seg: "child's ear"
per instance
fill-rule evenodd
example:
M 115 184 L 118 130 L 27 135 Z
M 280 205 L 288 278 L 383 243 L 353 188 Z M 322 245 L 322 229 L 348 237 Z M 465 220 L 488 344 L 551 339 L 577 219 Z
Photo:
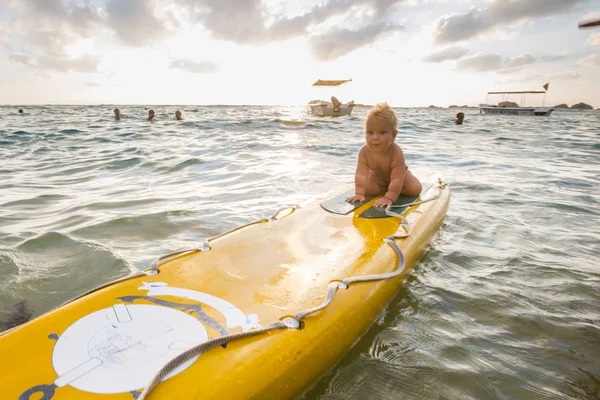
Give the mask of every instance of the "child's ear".
M 398 132 L 397 129 L 394 129 L 393 132 L 393 138 L 395 139 L 396 137 Z

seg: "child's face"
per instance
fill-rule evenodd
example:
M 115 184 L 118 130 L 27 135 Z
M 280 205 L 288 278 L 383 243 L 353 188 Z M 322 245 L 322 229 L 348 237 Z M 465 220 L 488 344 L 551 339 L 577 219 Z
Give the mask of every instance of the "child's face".
M 394 141 L 396 136 L 397 132 L 392 126 L 392 122 L 387 119 L 376 115 L 371 115 L 367 118 L 365 130 L 366 141 L 369 148 L 378 153 L 385 153 Z

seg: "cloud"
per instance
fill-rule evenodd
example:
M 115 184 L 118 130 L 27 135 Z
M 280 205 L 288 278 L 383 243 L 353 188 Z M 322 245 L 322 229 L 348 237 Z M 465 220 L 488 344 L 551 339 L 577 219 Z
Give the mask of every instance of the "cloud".
M 258 43 L 267 41 L 268 36 L 265 24 L 266 13 L 260 0 L 231 1 L 211 0 L 199 0 L 194 2 L 184 1 L 179 2 L 184 6 L 187 4 L 191 15 L 203 23 L 205 29 L 210 32 L 213 38 L 221 40 L 232 41 L 238 43 Z
M 475 54 L 473 56 L 459 60 L 457 63 L 457 68 L 461 69 L 477 71 L 493 71 L 501 68 L 503 60 L 501 55 L 495 54 Z
M 208 61 L 197 62 L 188 60 L 183 60 L 173 60 L 170 65 L 171 68 L 176 68 L 181 69 L 188 72 L 195 73 L 211 73 L 216 72 L 220 69 L 220 65 L 216 63 Z
M 588 42 L 593 46 L 598 47 L 600 47 L 600 32 L 596 32 L 596 33 L 591 34 Z
M 68 7 L 67 12 L 70 27 L 82 35 L 89 36 L 95 28 L 103 23 L 104 17 L 101 10 L 94 7 L 88 2 L 80 5 L 74 4 L 71 2 Z
M 560 61 L 565 59 L 570 56 L 567 54 L 554 54 L 556 55 L 551 55 L 543 56 L 539 57 L 540 62 L 553 62 Z
M 272 15 L 261 0 L 233 1 L 211 0 L 198 0 L 194 2 L 187 0 L 171 0 L 180 8 L 186 9 L 190 18 L 197 22 L 201 22 L 209 34 L 215 39 L 231 41 L 240 44 L 257 44 L 281 41 L 300 36 L 308 37 L 311 50 L 318 60 L 331 60 L 342 56 L 354 50 L 371 44 L 387 34 L 395 33 L 403 28 L 388 21 L 389 14 L 408 0 L 332 0 L 305 10 L 302 14 L 291 17 L 283 15 Z M 358 14 L 362 17 L 359 29 L 351 29 L 347 27 L 349 19 Z M 336 28 L 327 29 L 324 25 L 333 20 L 337 21 Z
M 547 79 L 568 80 L 574 80 L 579 79 L 583 76 L 580 72 L 576 71 L 571 71 L 567 72 L 564 72 L 550 75 Z
M 34 68 L 50 70 L 60 72 L 74 71 L 83 72 L 96 72 L 99 63 L 100 57 L 92 55 L 83 55 L 79 57 L 70 57 L 65 50 L 68 46 L 83 38 L 91 36 L 93 32 L 102 22 L 102 16 L 100 10 L 91 5 L 90 0 L 82 0 L 66 2 L 59 0 L 14 0 L 7 4 L 17 16 L 6 23 L 10 33 L 10 37 L 1 40 L 10 48 L 15 47 L 19 49 L 15 54 L 8 57 L 10 61 Z M 10 46 L 11 41 L 17 44 Z
M 285 40 L 297 36 L 306 35 L 310 29 L 329 20 L 342 16 L 346 16 L 354 10 L 360 10 L 362 14 L 368 17 L 368 25 L 385 20 L 391 11 L 408 0 L 331 0 L 308 9 L 300 15 L 289 17 L 281 15 L 272 15 L 261 0 L 232 1 L 212 0 L 197 0 L 193 2 L 186 0 L 171 0 L 179 7 L 186 8 L 196 21 L 201 21 L 206 29 L 217 39 L 232 41 L 238 43 L 260 43 Z
M 586 57 L 582 59 L 577 62 L 577 65 L 584 66 L 600 66 L 600 54 L 595 54 Z
M 430 54 L 423 59 L 424 62 L 434 63 L 438 63 L 449 60 L 456 60 L 461 58 L 468 54 L 469 50 L 459 47 L 450 47 L 435 53 Z
M 27 66 L 33 68 L 50 70 L 58 72 L 97 72 L 101 57 L 97 56 L 86 55 L 72 58 L 61 55 L 54 55 L 50 56 L 46 55 L 41 55 L 37 57 L 33 57 L 28 55 L 14 54 L 8 57 L 9 61 Z
M 588 13 L 581 18 L 581 21 L 584 22 L 599 20 L 600 18 L 600 11 L 592 11 Z
M 31 57 L 27 55 L 18 54 L 8 55 L 8 60 L 15 63 L 20 64 L 31 67 L 35 67 L 35 60 Z
M 65 57 L 59 56 L 47 57 L 49 56 L 40 57 L 39 62 L 40 67 L 43 66 L 43 68 L 53 70 L 59 72 L 68 72 L 72 71 L 77 72 L 84 72 L 88 73 L 93 72 L 97 72 L 101 57 L 97 56 L 89 55 L 84 55 L 79 57 Z
M 445 44 L 459 41 L 473 37 L 492 28 L 494 24 L 485 13 L 478 9 L 472 8 L 467 14 L 456 14 L 441 18 L 434 33 L 434 42 L 440 44 Z
M 11 27 L 9 23 L 5 21 L 0 21 L 0 45 L 3 45 L 8 46 L 11 41 L 12 31 Z
M 15 9 L 20 11 L 23 16 L 22 20 L 31 28 L 41 31 L 65 32 L 72 31 L 84 36 L 90 34 L 94 27 L 102 21 L 101 10 L 93 6 L 89 0 L 70 1 L 68 2 L 60 0 L 16 0 L 11 3 Z
M 529 85 L 533 82 L 541 82 L 540 86 L 544 83 L 549 81 L 551 82 L 557 80 L 576 80 L 582 78 L 583 76 L 580 72 L 576 71 L 568 71 L 566 72 L 562 72 L 551 74 L 530 73 L 525 75 L 514 76 L 508 79 L 494 81 L 495 84 L 523 83 Z
M 471 8 L 468 12 L 461 14 L 455 14 L 442 17 L 438 22 L 434 37 L 436 43 L 445 44 L 473 38 L 479 35 L 512 23 L 525 20 L 556 15 L 573 8 L 576 4 L 585 2 L 585 0 L 492 0 L 486 8 Z
M 507 59 L 504 63 L 504 67 L 509 68 L 516 68 L 531 64 L 535 62 L 535 58 L 530 54 L 528 53 L 524 53 L 516 57 Z
M 504 58 L 498 54 L 484 54 L 478 53 L 473 56 L 461 59 L 457 63 L 457 69 L 462 70 L 469 70 L 481 72 L 496 71 L 499 73 L 513 73 L 520 70 L 525 66 L 535 63 L 536 59 L 528 53 L 525 53 L 513 58 Z
M 169 20 L 173 21 L 172 16 L 169 12 L 164 12 L 161 20 L 157 16 L 159 8 L 157 2 L 153 0 L 108 0 L 106 4 L 107 22 L 108 26 L 113 29 L 119 38 L 125 43 L 132 46 L 144 46 L 158 39 L 164 38 L 169 34 L 166 26 Z
M 0 43 L 23 43 L 23 48 L 18 50 L 35 55 L 39 58 L 57 56 L 53 65 L 63 64 L 67 55 L 65 49 L 83 38 L 93 37 L 98 31 L 108 28 L 125 44 L 136 47 L 143 47 L 163 39 L 176 32 L 177 28 L 185 25 L 202 27 L 206 35 L 214 39 L 230 41 L 239 44 L 260 44 L 283 41 L 296 37 L 307 37 L 315 57 L 324 60 L 333 59 L 375 42 L 385 35 L 396 32 L 402 28 L 390 21 L 390 14 L 409 0 L 328 0 L 314 6 L 305 5 L 298 15 L 297 7 L 293 7 L 296 14 L 286 14 L 286 3 L 273 8 L 273 3 L 260 0 L 107 0 L 103 6 L 97 6 L 97 0 L 10 0 L 7 6 L 19 16 L 10 25 L 5 21 L 0 23 Z M 203 68 L 208 66 L 193 66 L 185 64 L 185 68 Z M 82 62 L 79 69 L 86 69 L 86 64 Z
M 404 29 L 400 26 L 391 26 L 386 23 L 376 23 L 354 31 L 343 29 L 332 31 L 326 34 L 318 36 L 314 36 L 310 38 L 310 46 L 313 54 L 318 61 L 327 61 L 336 59 L 352 51 L 372 43 L 385 36 Z

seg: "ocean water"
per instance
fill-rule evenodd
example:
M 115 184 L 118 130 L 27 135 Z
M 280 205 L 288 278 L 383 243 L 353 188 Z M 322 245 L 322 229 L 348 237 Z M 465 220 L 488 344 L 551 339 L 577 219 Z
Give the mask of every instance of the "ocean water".
M 421 177 L 441 175 L 451 184 L 452 198 L 445 224 L 394 300 L 372 328 L 332 370 L 304 394 L 304 399 L 600 399 L 600 112 L 559 110 L 549 117 L 482 116 L 477 109 L 465 109 L 465 125 L 453 125 L 455 109 L 396 109 L 400 120 L 398 138 L 412 172 Z M 175 121 L 173 106 L 151 106 L 157 113 L 155 122 L 144 121 L 149 106 L 121 107 L 131 118 L 114 122 L 111 106 L 27 106 L 25 115 L 18 115 L 16 106 L 0 106 L 0 331 L 22 323 L 97 285 L 148 266 L 158 256 L 271 214 L 278 206 L 303 202 L 352 181 L 357 153 L 364 140 L 361 120 L 367 108 L 356 108 L 351 117 L 321 118 L 308 115 L 304 107 L 182 106 L 185 121 Z

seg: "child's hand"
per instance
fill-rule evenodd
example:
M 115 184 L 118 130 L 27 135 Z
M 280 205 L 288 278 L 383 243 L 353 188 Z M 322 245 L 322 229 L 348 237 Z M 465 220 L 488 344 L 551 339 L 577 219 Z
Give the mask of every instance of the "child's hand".
M 365 196 L 363 195 L 355 194 L 355 195 L 347 197 L 345 200 L 350 203 L 359 202 L 365 201 Z
M 377 207 L 387 207 L 391 205 L 392 203 L 391 199 L 390 199 L 386 197 L 381 197 L 381 198 L 375 201 L 374 206 Z

